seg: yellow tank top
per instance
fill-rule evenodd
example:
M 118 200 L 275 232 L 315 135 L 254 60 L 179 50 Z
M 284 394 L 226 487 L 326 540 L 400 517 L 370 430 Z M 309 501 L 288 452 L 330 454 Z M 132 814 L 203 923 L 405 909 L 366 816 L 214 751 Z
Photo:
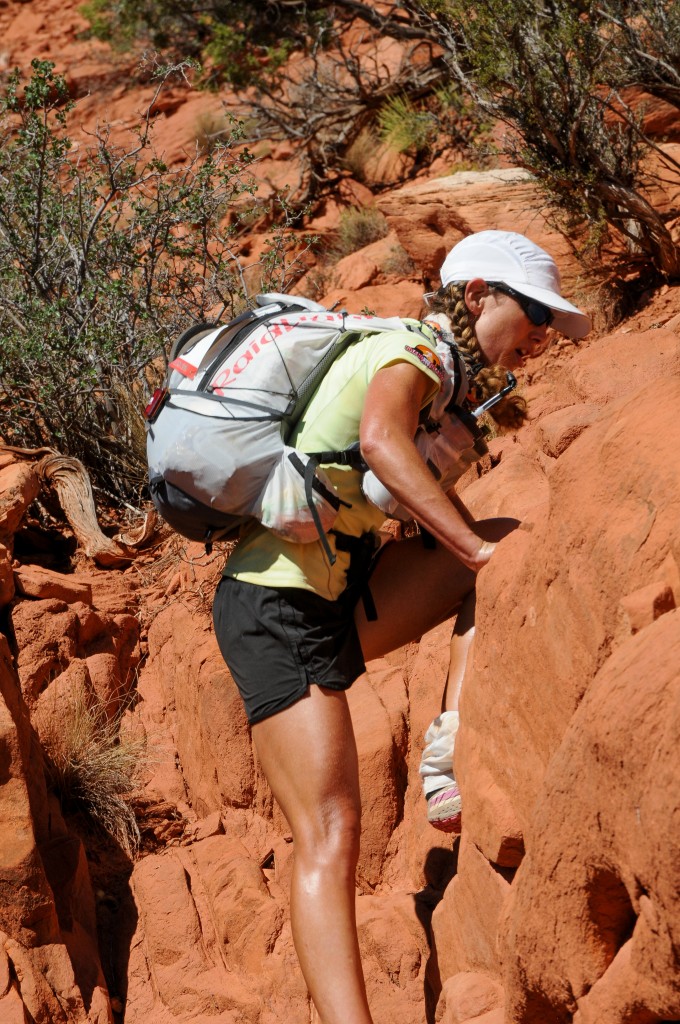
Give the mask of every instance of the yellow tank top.
M 334 361 L 308 405 L 288 443 L 305 452 L 343 450 L 357 441 L 367 388 L 378 369 L 400 362 L 407 362 L 416 366 L 433 381 L 425 403 L 429 403 L 439 388 L 440 380 L 423 350 L 423 337 L 405 330 L 388 332 L 355 342 Z M 224 574 L 240 580 L 273 588 L 292 587 L 311 591 L 328 600 L 336 600 L 345 589 L 349 555 L 345 552 L 336 552 L 336 562 L 331 566 L 320 542 L 297 544 L 284 540 L 257 523 L 244 529 L 238 545 L 226 563 Z M 361 473 L 347 467 L 323 465 L 324 471 L 348 508 L 342 505 L 333 529 L 357 537 L 368 532 L 377 532 L 385 520 L 385 514 L 368 502 L 361 492 Z M 335 551 L 334 538 L 329 534 L 330 548 Z M 436 340 L 432 334 L 429 348 L 434 349 Z

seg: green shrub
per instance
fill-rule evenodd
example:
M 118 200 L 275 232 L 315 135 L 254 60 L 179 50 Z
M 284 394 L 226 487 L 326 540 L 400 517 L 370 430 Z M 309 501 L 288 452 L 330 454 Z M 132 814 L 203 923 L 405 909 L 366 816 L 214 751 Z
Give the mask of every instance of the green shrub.
M 533 172 L 554 208 L 564 217 L 563 228 L 567 235 L 581 228 L 595 254 L 613 230 L 628 244 L 624 260 L 628 274 L 636 261 L 642 270 L 652 265 L 667 275 L 680 276 L 680 254 L 660 213 L 645 199 L 646 175 L 644 159 L 653 143 L 645 137 L 640 116 L 623 101 L 621 89 L 630 86 L 643 87 L 680 106 L 680 4 L 666 0 L 538 0 L 478 0 L 472 14 L 467 0 L 423 0 L 417 7 L 430 10 L 440 30 L 445 56 L 455 79 L 488 118 L 504 121 L 510 127 L 508 151 L 515 162 Z M 677 163 L 657 149 L 657 156 L 677 173 Z
M 270 45 L 254 48 L 251 40 L 245 32 L 236 30 L 231 24 L 213 23 L 211 41 L 205 47 L 203 53 L 213 65 L 212 75 L 219 80 L 225 80 L 237 87 L 247 87 L 260 78 L 264 67 L 268 75 L 272 76 L 287 59 L 292 49 L 292 41 L 284 39 Z
M 300 188 L 308 202 L 332 194 L 340 167 L 360 176 L 367 162 L 366 133 L 377 124 L 394 147 L 415 156 L 408 173 L 446 148 L 459 148 L 461 160 L 468 160 L 478 146 L 480 128 L 500 120 L 509 125 L 507 155 L 534 173 L 554 210 L 564 218 L 564 234 L 586 242 L 595 256 L 615 234 L 618 251 L 625 242 L 624 264 L 646 273 L 654 267 L 668 277 L 680 277 L 680 258 L 666 223 L 676 213 L 656 211 L 646 199 L 649 184 L 646 156 L 655 143 L 644 136 L 641 118 L 623 102 L 624 89 L 645 90 L 680 108 L 680 4 L 675 0 L 478 0 L 413 0 L 372 5 L 351 0 L 270 0 L 265 4 L 242 0 L 89 0 L 87 10 L 96 31 L 112 40 L 122 38 L 183 55 L 213 54 L 213 74 L 238 82 L 241 100 L 258 126 L 258 135 L 294 140 L 305 165 Z M 398 70 L 380 62 L 369 45 L 379 39 L 399 40 L 404 56 Z M 284 59 L 289 49 L 305 56 L 305 81 L 300 84 L 298 62 L 288 78 Z M 344 46 L 346 28 L 360 31 L 367 45 L 362 53 Z M 657 148 L 655 155 L 676 176 L 677 162 L 668 151 Z
M 176 61 L 190 57 L 209 65 L 205 80 L 214 83 L 226 81 L 237 87 L 248 87 L 261 80 L 264 74 L 269 80 L 294 47 L 303 45 L 309 31 L 317 31 L 326 18 L 325 12 L 307 12 L 304 3 L 270 2 L 263 4 L 246 0 L 112 0 L 87 0 L 80 11 L 89 22 L 92 34 L 118 47 L 150 46 Z
M 238 107 L 254 126 L 253 139 L 287 139 L 294 144 L 303 165 L 296 199 L 300 207 L 334 193 L 340 169 L 356 166 L 356 153 L 348 151 L 361 131 L 374 126 L 376 112 L 390 94 L 409 96 L 425 111 L 431 91 L 444 84 L 448 74 L 440 55 L 438 28 L 410 2 L 406 7 L 390 2 L 379 7 L 354 0 L 337 0 L 331 5 L 319 0 L 198 0 L 89 0 L 85 10 L 95 33 L 111 42 L 122 38 L 129 47 L 155 47 L 170 61 L 192 56 L 205 64 L 201 82 L 214 87 L 227 80 L 237 94 Z M 402 44 L 402 59 L 397 66 L 381 57 L 382 44 L 390 38 Z M 348 40 L 362 38 L 360 47 Z
M 0 134 L 0 434 L 7 443 L 29 447 L 49 446 L 83 461 L 95 485 L 122 500 L 136 501 L 146 482 L 145 459 L 138 442 L 143 433 L 141 414 L 150 385 L 164 368 L 165 352 L 173 338 L 192 321 L 233 315 L 247 304 L 243 270 L 233 250 L 241 216 L 247 215 L 256 188 L 249 174 L 250 154 L 241 146 L 240 127 L 235 122 L 226 137 L 216 141 L 208 157 L 169 168 L 153 150 L 151 122 L 142 119 L 127 149 L 113 144 L 107 126 L 97 130 L 90 146 L 75 147 L 67 132 L 71 105 L 64 80 L 49 62 L 34 60 L 32 79 L 23 86 L 18 71 L 10 77 L 3 104 L 6 115 Z M 275 236 L 258 267 L 250 268 L 250 279 L 257 290 L 284 290 L 288 257 L 281 236 L 285 226 Z M 170 75 L 167 69 L 158 81 L 159 90 Z

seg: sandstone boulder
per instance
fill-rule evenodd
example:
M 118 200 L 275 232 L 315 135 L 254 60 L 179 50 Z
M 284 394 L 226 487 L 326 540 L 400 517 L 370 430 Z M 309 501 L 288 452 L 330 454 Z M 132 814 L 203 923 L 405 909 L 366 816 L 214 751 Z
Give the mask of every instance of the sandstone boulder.
M 513 886 L 507 909 L 504 958 L 508 1012 L 514 1020 L 530 1021 L 540 1012 L 546 1019 L 570 1020 L 576 1002 L 575 1024 L 621 1024 L 630 1020 L 675 1019 L 680 1013 L 675 954 L 678 944 L 677 890 L 680 883 L 680 858 L 678 809 L 672 779 L 677 769 L 680 689 L 680 611 L 674 610 L 621 644 L 599 672 L 577 710 L 551 763 L 533 816 L 529 852 Z M 559 831 L 547 822 L 561 821 Z M 641 686 L 641 665 L 646 668 Z
M 62 573 L 58 573 L 43 567 L 30 565 L 18 567 L 15 572 L 15 578 L 17 590 L 22 596 L 43 599 L 55 599 L 68 604 L 79 603 L 92 604 L 92 589 L 89 581 Z
M 552 254 L 560 267 L 565 293 L 575 299 L 583 286 L 580 269 L 566 240 L 548 222 L 544 198 L 529 172 L 514 168 L 484 171 L 464 171 L 403 186 L 380 197 L 376 204 L 398 236 L 401 244 L 433 289 L 439 286 L 439 270 L 448 251 L 465 235 L 490 228 L 516 231 L 525 234 Z
M 0 965 L 0 1019 L 22 1021 L 26 1019 L 55 1021 L 61 1024 L 112 1024 L 112 1015 L 99 959 L 93 896 L 81 842 L 67 834 L 57 807 L 49 804 L 40 757 L 4 637 L 0 635 L 0 746 L 3 775 L 0 787 L 0 808 L 4 825 L 0 854 Z
M 0 542 L 0 608 L 4 607 L 13 599 L 15 592 L 15 583 L 10 549 L 5 545 Z
M 570 1020 L 619 1022 L 670 1018 L 677 1012 L 667 956 L 678 919 L 664 892 L 676 874 L 664 857 L 677 857 L 671 835 L 673 812 L 665 805 L 677 672 L 677 560 L 674 510 L 680 501 L 674 455 L 680 442 L 677 424 L 664 413 L 680 399 L 680 380 L 660 369 L 653 345 L 647 350 L 652 381 L 638 389 L 623 386 L 620 399 L 606 393 L 607 404 L 565 449 L 558 443 L 552 450 L 553 467 L 546 477 L 550 500 L 538 502 L 523 528 L 506 537 L 479 584 L 477 639 L 464 685 L 455 764 L 464 799 L 464 832 L 457 875 L 434 914 L 433 926 L 442 978 L 473 969 L 501 979 L 497 942 L 502 944 L 507 1011 L 513 1021 Z M 518 848 L 516 880 L 511 861 L 497 856 L 507 816 L 524 845 Z M 485 505 L 506 455 L 498 465 L 465 490 L 475 508 Z M 643 829 L 633 820 L 647 790 L 660 807 L 653 828 Z M 533 858 L 548 845 L 554 858 L 537 872 Z M 554 924 L 547 923 L 544 901 L 555 893 Z M 659 843 L 665 850 L 658 874 L 648 867 L 658 856 Z M 616 765 L 610 786 L 603 781 L 604 764 Z M 627 758 L 609 752 L 617 734 Z M 660 969 L 644 968 L 653 946 Z M 585 367 L 596 364 L 591 350 L 580 355 Z M 638 696 L 621 692 L 626 684 L 639 689 Z M 576 359 L 572 379 L 585 372 Z M 538 426 L 532 437 L 546 441 Z M 647 921 L 656 921 L 652 940 Z M 583 799 L 590 810 L 577 809 Z
M 26 463 L 17 462 L 9 464 L 0 470 L 0 539 L 11 542 L 12 538 L 25 514 L 28 507 L 36 498 L 40 490 L 40 480 L 34 466 Z

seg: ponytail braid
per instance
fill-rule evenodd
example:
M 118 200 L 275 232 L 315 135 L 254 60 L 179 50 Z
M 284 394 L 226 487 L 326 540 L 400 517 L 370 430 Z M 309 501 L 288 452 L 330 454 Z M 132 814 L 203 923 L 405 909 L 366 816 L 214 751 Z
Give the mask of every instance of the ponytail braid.
M 484 357 L 475 334 L 474 319 L 464 300 L 465 283 L 455 282 L 438 289 L 430 303 L 431 310 L 436 313 L 444 313 L 450 320 L 455 341 L 465 361 L 476 400 L 480 403 L 498 393 L 507 383 L 506 370 L 499 364 L 488 366 L 484 365 Z M 528 419 L 528 405 L 523 397 L 512 392 L 490 409 L 488 413 L 500 428 L 517 429 Z

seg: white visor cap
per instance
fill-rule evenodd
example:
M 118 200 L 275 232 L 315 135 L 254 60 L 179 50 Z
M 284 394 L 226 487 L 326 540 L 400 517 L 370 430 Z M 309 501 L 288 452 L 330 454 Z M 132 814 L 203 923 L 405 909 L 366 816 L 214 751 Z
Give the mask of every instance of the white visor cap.
M 440 270 L 442 285 L 480 278 L 488 282 L 504 283 L 526 297 L 535 300 L 552 309 L 554 318 L 551 326 L 567 336 L 576 339 L 584 338 L 592 328 L 590 318 L 561 296 L 560 274 L 553 258 L 537 245 L 519 233 L 497 230 L 486 230 L 465 237 L 449 252 Z

